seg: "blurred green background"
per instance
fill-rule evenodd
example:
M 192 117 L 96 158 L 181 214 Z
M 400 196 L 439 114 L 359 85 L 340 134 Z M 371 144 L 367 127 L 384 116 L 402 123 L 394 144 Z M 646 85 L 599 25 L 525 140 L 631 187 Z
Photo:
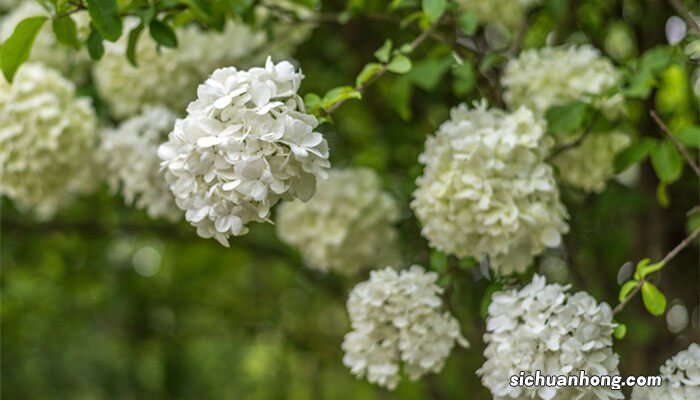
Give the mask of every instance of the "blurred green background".
M 304 267 L 299 255 L 277 241 L 273 226 L 257 224 L 249 235 L 232 240 L 230 249 L 196 235 L 190 225 L 149 220 L 144 213 L 128 208 L 104 187 L 93 197 L 81 199 L 50 222 L 38 222 L 18 212 L 8 200 L 2 200 L 1 250 L 2 397 L 9 399 L 402 399 L 491 398 L 474 372 L 483 362 L 483 297 L 494 287 L 476 267 L 462 272 L 451 299 L 471 349 L 455 348 L 443 372 L 414 383 L 405 378 L 397 390 L 391 393 L 355 379 L 343 365 L 340 344 L 349 327 L 344 305 L 346 293 L 367 274 L 349 278 L 320 274 Z M 328 138 L 333 166 L 367 165 L 382 174 L 385 186 L 402 204 L 401 237 L 405 260 L 430 266 L 430 252 L 407 205 L 420 169 L 416 160 L 426 136 L 448 117 L 449 107 L 481 98 L 484 76 L 449 73 L 450 47 L 430 41 L 415 58 L 413 71 L 405 76 L 384 76 L 358 100 L 348 102 L 333 115 L 336 122 L 320 128 Z M 656 200 L 657 180 L 647 161 L 640 166 L 638 180 L 630 187 L 613 180 L 601 195 L 586 195 L 566 187 L 561 190 L 572 219 L 564 254 L 554 254 L 549 258 L 567 260 L 568 268 L 541 264 L 540 271 L 615 305 L 619 289 L 618 276 L 624 264 L 646 258 L 659 259 L 686 235 L 688 226 L 699 222 L 685 214 L 698 202 L 700 186 L 688 167 L 680 181 L 668 188 L 670 203 L 663 208 Z M 523 45 L 540 48 L 554 31 L 558 42 L 591 42 L 620 64 L 665 41 L 664 25 L 673 12 L 666 2 L 645 0 L 550 0 L 534 15 Z M 677 308 L 674 316 L 651 317 L 637 298 L 617 318 L 627 324 L 628 336 L 615 344 L 623 375 L 652 375 L 666 358 L 700 339 L 699 283 L 699 248 L 694 244 L 653 279 Z M 363 13 L 345 24 L 322 23 L 295 55 L 306 76 L 301 92 L 323 93 L 331 87 L 354 83 L 354 78 L 387 36 L 397 43 L 409 42 L 417 33 L 371 16 L 384 14 L 388 1 L 352 0 L 350 5 Z M 672 126 L 699 120 L 700 110 L 691 89 L 692 68 L 675 65 L 664 72 L 654 97 L 631 105 L 630 120 L 640 135 L 663 137 L 644 110 L 655 107 Z M 324 1 L 324 10 L 339 11 L 349 6 L 344 1 Z M 442 71 L 435 82 L 426 82 L 422 71 Z

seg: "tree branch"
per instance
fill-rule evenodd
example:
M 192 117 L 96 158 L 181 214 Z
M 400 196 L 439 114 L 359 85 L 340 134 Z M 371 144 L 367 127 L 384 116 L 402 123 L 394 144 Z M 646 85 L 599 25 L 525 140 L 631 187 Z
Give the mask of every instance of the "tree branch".
M 666 124 L 665 124 L 654 110 L 650 110 L 649 112 L 651 116 L 659 126 L 664 133 L 668 136 L 678 150 L 682 155 L 698 177 L 700 177 L 700 169 L 694 160 L 690 155 L 685 148 L 674 136 L 670 131 Z
M 665 265 L 674 258 L 694 240 L 700 233 L 700 228 L 698 228 L 682 241 L 663 258 L 660 262 Z M 622 311 L 623 309 L 629 302 L 641 289 L 644 284 L 648 280 L 644 278 L 639 281 L 639 282 L 635 288 L 628 294 L 626 298 L 617 305 L 613 310 L 613 314 L 615 315 Z
M 575 140 L 569 143 L 563 145 L 557 148 L 547 157 L 547 162 L 552 160 L 562 153 L 574 148 L 580 145 L 591 132 L 594 125 L 599 114 L 599 110 L 596 110 L 591 119 L 589 124 L 579 137 Z
M 411 42 L 408 50 L 403 54 L 410 54 L 414 51 L 427 39 L 432 35 L 437 28 L 441 20 L 436 20 L 429 28 L 424 31 Z M 361 93 L 370 86 L 388 70 L 390 60 L 386 62 L 382 63 L 380 68 L 371 79 L 364 83 L 355 87 L 354 91 Z M 324 115 L 330 115 L 346 102 L 346 100 L 342 100 L 335 103 L 323 112 Z

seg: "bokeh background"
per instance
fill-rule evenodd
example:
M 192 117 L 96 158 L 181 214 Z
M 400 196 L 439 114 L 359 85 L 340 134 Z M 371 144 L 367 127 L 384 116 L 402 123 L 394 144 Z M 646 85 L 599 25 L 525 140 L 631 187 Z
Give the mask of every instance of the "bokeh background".
M 9 200 L 2 199 L 0 256 L 2 396 L 7 399 L 403 399 L 491 398 L 474 372 L 483 362 L 484 297 L 496 287 L 478 266 L 462 269 L 451 299 L 471 349 L 455 348 L 443 372 L 414 383 L 405 379 L 394 393 L 355 379 L 343 365 L 340 344 L 349 326 L 344 304 L 348 291 L 368 274 L 348 278 L 306 269 L 299 255 L 279 242 L 271 225 L 254 225 L 249 235 L 232 240 L 230 248 L 197 236 L 189 224 L 150 220 L 144 213 L 127 207 L 104 186 L 94 195 L 82 199 L 47 223 L 17 211 Z M 420 169 L 416 161 L 426 136 L 448 117 L 449 107 L 480 98 L 484 77 L 474 72 L 457 79 L 449 70 L 450 47 L 430 41 L 421 51 L 427 61 L 415 60 L 413 70 L 405 76 L 384 76 L 358 101 L 349 101 L 334 114 L 335 124 L 323 124 L 334 166 L 369 166 L 381 174 L 385 186 L 402 204 L 401 243 L 406 261 L 431 266 L 430 252 L 407 205 Z M 620 283 L 629 278 L 634 263 L 645 257 L 659 259 L 700 222 L 685 215 L 700 198 L 699 182 L 687 167 L 681 180 L 668 188 L 670 203 L 663 208 L 656 199 L 657 180 L 647 161 L 633 175 L 611 182 L 600 195 L 588 195 L 563 186 L 563 197 L 571 216 L 571 231 L 566 237 L 566 251 L 547 253 L 536 268 L 556 281 L 567 282 L 615 305 Z M 556 33 L 558 43 L 592 43 L 620 65 L 654 46 L 667 43 L 666 22 L 675 12 L 666 2 L 647 0 L 550 0 L 529 19 L 533 22 L 525 37 L 523 47 L 542 47 Z M 617 317 L 627 325 L 627 337 L 615 343 L 623 375 L 653 375 L 665 359 L 700 339 L 700 255 L 696 242 L 653 279 L 669 299 L 669 312 L 661 317 L 651 317 L 637 298 Z M 344 24 L 322 22 L 294 56 L 306 76 L 301 92 L 324 93 L 329 88 L 350 83 L 387 36 L 397 43 L 409 42 L 417 33 L 381 17 L 388 1 L 323 1 L 323 9 L 331 13 L 358 6 L 365 13 Z M 644 110 L 655 107 L 670 126 L 700 117 L 700 110 L 691 90 L 694 70 L 676 64 L 663 72 L 655 95 L 644 103 L 631 104 L 630 119 L 642 135 L 663 137 Z M 437 70 L 441 74 L 433 83 L 423 78 Z

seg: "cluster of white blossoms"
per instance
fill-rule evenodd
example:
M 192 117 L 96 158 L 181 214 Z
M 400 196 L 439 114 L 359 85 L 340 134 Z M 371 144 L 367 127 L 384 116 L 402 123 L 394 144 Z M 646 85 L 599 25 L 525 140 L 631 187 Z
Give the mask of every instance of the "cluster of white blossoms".
M 630 137 L 623 133 L 615 131 L 607 133 L 589 135 L 573 148 L 568 149 L 555 157 L 553 161 L 558 169 L 560 178 L 566 183 L 589 192 L 600 192 L 605 189 L 607 180 L 614 175 L 614 160 L 617 154 L 631 143 Z
M 400 363 L 404 365 L 403 370 L 413 381 L 430 372 L 439 372 L 456 343 L 466 348 L 469 344 L 461 334 L 458 321 L 448 312 L 441 312 L 442 300 L 440 296 L 442 289 L 437 284 L 438 275 L 433 272 L 425 272 L 422 267 L 415 265 L 409 269 L 398 272 L 390 267 L 370 272 L 370 279 L 357 285 L 350 293 L 347 304 L 352 330 L 345 337 L 341 347 L 345 352 L 343 363 L 358 377 L 367 376 L 367 381 L 394 390 L 399 382 Z
M 306 201 L 316 192 L 316 178 L 326 178 L 329 166 L 327 142 L 319 132 L 313 131 L 319 123 L 315 117 L 304 112 L 303 100 L 296 94 L 304 75 L 286 60 L 275 65 L 269 57 L 264 68 L 257 67 L 244 71 L 231 67 L 216 70 L 197 90 L 198 98 L 188 105 L 187 117 L 177 121 L 166 142 L 159 147 L 158 154 L 166 171 L 166 178 L 180 208 L 186 211 L 186 219 L 197 228 L 197 233 L 203 237 L 213 237 L 223 244 L 228 246 L 228 237 L 247 233 L 246 224 L 251 221 L 269 221 L 270 210 L 279 200 L 297 198 Z
M 540 49 L 527 50 L 520 53 L 519 57 L 507 62 L 502 79 L 502 84 L 505 90 L 504 98 L 509 107 L 513 109 L 523 106 L 530 108 L 539 116 L 543 116 L 550 107 L 578 100 L 590 103 L 599 109 L 607 118 L 616 118 L 625 112 L 624 98 L 619 94 L 605 98 L 605 92 L 617 86 L 621 79 L 621 75 L 611 61 L 602 56 L 597 49 L 589 45 L 575 46 L 547 47 Z M 559 170 L 562 181 L 587 191 L 601 192 L 605 187 L 605 183 L 613 174 L 613 164 L 615 155 L 629 144 L 630 140 L 627 134 L 616 132 L 590 134 L 579 146 L 569 149 L 556 156 L 553 161 Z M 558 146 L 574 141 L 583 133 L 579 132 L 569 137 L 559 139 Z
M 632 393 L 631 400 L 657 400 L 655 399 L 681 400 L 700 399 L 700 345 L 694 343 L 687 349 L 680 352 L 670 359 L 661 367 L 659 371 L 662 378 L 662 386 L 658 387 L 641 387 L 635 386 Z
M 528 387 L 510 386 L 509 378 L 522 372 L 533 376 L 538 369 L 542 375 L 578 374 L 581 370 L 590 375 L 618 375 L 619 356 L 612 351 L 613 316 L 611 308 L 605 303 L 599 303 L 591 296 L 583 291 L 573 294 L 566 293 L 570 287 L 557 284 L 546 284 L 545 278 L 535 274 L 531 283 L 519 290 L 511 290 L 495 293 L 488 309 L 487 326 L 484 340 L 487 346 L 484 352 L 486 360 L 477 373 L 482 378 L 482 384 L 490 390 L 496 400 L 517 399 L 538 399 L 551 400 L 585 399 L 594 400 L 624 398 L 621 392 L 604 387 Z
M 100 135 L 101 140 L 98 150 L 98 160 L 105 170 L 107 180 L 113 191 L 120 191 L 126 203 L 145 210 L 151 218 L 164 218 L 173 221 L 181 217 L 182 212 L 176 205 L 160 166 L 160 160 L 157 153 L 158 146 L 167 139 L 167 135 L 173 128 L 176 118 L 175 114 L 163 107 L 146 107 L 143 113 L 121 123 L 117 128 L 103 130 Z
M 394 226 L 399 216 L 399 209 L 397 203 L 389 194 L 382 190 L 379 178 L 374 171 L 366 168 L 332 170 L 328 179 L 318 183 L 317 192 L 308 202 L 296 201 L 282 203 L 278 208 L 276 218 L 276 227 L 278 235 L 283 241 L 299 249 L 309 267 L 324 271 L 331 270 L 346 274 L 353 274 L 364 268 L 382 267 L 396 264 L 398 260 L 397 232 Z
M 89 100 L 76 98 L 74 85 L 51 68 L 35 63 L 26 63 L 17 71 L 12 85 L 0 76 L 0 192 L 15 201 L 19 207 L 33 209 L 40 218 L 48 218 L 67 202 L 73 193 L 84 193 L 94 187 L 93 171 L 92 167 L 96 134 L 96 119 Z
M 417 186 L 411 206 L 423 226 L 422 233 L 434 248 L 459 257 L 471 256 L 481 260 L 489 258 L 491 267 L 498 273 L 505 274 L 524 271 L 535 256 L 548 247 L 558 247 L 561 242 L 561 234 L 567 232 L 566 211 L 560 200 L 552 169 L 544 160 L 552 141 L 545 134 L 543 125 L 530 110 L 523 107 L 512 113 L 496 109 L 488 109 L 483 101 L 472 109 L 463 104 L 451 110 L 451 119 L 441 125 L 435 135 L 428 137 L 424 151 L 417 160 L 425 165 L 424 174 L 417 179 Z
M 83 63 L 87 63 L 89 59 L 86 51 L 79 51 L 58 42 L 51 26 L 51 22 L 47 20 L 39 31 L 32 46 L 29 60 L 42 63 L 57 69 L 63 73 L 72 76 L 79 71 L 73 71 Z M 26 18 L 38 16 L 50 16 L 49 12 L 33 0 L 28 0 L 22 2 L 8 14 L 0 19 L 0 44 L 8 39 L 12 34 L 18 24 Z M 78 34 L 81 39 L 85 39 L 89 32 L 89 24 L 90 20 L 87 11 L 76 12 L 70 17 L 77 23 Z
M 137 67 L 133 66 L 124 55 L 129 41 L 126 33 L 117 43 L 105 43 L 105 54 L 92 71 L 98 91 L 110 106 L 113 114 L 119 118 L 135 115 L 147 104 L 164 106 L 174 110 L 184 109 L 189 102 L 195 98 L 197 85 L 215 69 L 227 66 L 247 67 L 263 62 L 268 55 L 285 56 L 308 35 L 309 30 L 301 26 L 296 35 L 280 29 L 273 31 L 274 39 L 269 39 L 265 30 L 251 27 L 242 23 L 228 22 L 223 32 L 203 31 L 192 24 L 177 30 L 178 46 L 172 49 L 161 47 L 146 33 L 141 34 L 135 49 Z M 137 21 L 127 18 L 125 32 L 136 26 Z
M 480 21 L 497 26 L 502 29 L 512 32 L 517 31 L 524 22 L 528 12 L 542 3 L 542 0 L 457 0 L 462 10 L 475 13 Z

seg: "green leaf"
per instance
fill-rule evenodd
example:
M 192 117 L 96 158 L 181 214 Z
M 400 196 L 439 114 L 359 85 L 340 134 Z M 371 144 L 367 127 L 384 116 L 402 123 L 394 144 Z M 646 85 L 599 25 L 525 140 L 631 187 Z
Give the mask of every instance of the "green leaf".
M 332 89 L 326 93 L 323 99 L 322 103 L 323 109 L 328 109 L 336 103 L 352 98 L 359 99 L 361 98 L 361 94 L 349 86 L 343 86 Z
M 200 0 L 181 0 L 181 2 L 189 6 L 190 9 L 203 16 L 209 16 L 212 14 L 212 10 L 211 6 L 208 1 Z
M 681 177 L 683 165 L 682 159 L 674 145 L 674 144 L 669 141 L 665 141 L 651 150 L 651 162 L 657 176 L 661 182 L 668 184 L 672 183 Z
M 636 280 L 632 280 L 627 282 L 621 287 L 618 298 L 620 302 L 624 301 L 632 290 L 638 285 L 638 281 Z
M 122 23 L 118 11 L 117 0 L 87 0 L 87 8 L 93 24 L 102 37 L 106 40 L 113 42 L 117 40 L 121 36 L 122 28 Z
M 428 19 L 431 22 L 437 21 L 441 17 L 445 10 L 447 4 L 446 0 L 421 0 L 422 8 Z
M 402 74 L 406 73 L 410 71 L 412 66 L 410 59 L 403 55 L 399 54 L 394 57 L 388 65 L 387 69 L 392 72 Z
M 304 103 L 306 111 L 313 114 L 321 110 L 322 100 L 317 94 L 313 93 L 307 93 L 304 97 Z
M 670 46 L 659 46 L 646 51 L 640 58 L 639 67 L 640 71 L 649 72 L 655 74 L 660 72 L 667 68 L 673 61 L 673 48 Z
M 431 91 L 441 82 L 444 75 L 448 70 L 454 61 L 452 57 L 448 56 L 441 59 L 430 58 L 419 61 L 414 64 L 409 75 L 414 85 L 419 87 L 427 91 Z
M 692 147 L 700 149 L 700 126 L 686 126 L 677 133 L 674 137 L 682 144 L 687 147 Z
M 627 169 L 632 165 L 644 160 L 656 145 L 656 141 L 650 138 L 646 138 L 631 145 L 621 152 L 616 155 L 614 163 L 615 169 L 615 173 L 619 173 Z
M 178 43 L 176 34 L 170 26 L 163 22 L 158 20 L 154 20 L 150 22 L 149 28 L 150 34 L 157 43 L 166 47 L 173 48 L 177 47 Z
M 393 45 L 392 41 L 388 38 L 381 47 L 376 51 L 375 51 L 374 55 L 380 62 L 384 63 L 388 62 Z
M 621 340 L 626 336 L 627 329 L 626 325 L 618 322 L 615 323 L 618 324 L 614 327 L 613 334 L 616 339 Z
M 140 35 L 143 30 L 144 26 L 143 24 L 139 24 L 138 26 L 130 31 L 128 38 L 128 42 L 126 52 L 126 56 L 130 63 L 134 66 L 138 66 L 136 58 L 136 46 Z
M 649 258 L 645 258 L 638 263 L 636 269 L 635 275 L 635 279 L 640 280 L 647 277 L 651 273 L 658 271 L 664 267 L 664 262 L 658 262 L 653 264 L 649 264 L 650 260 Z
M 667 189 L 667 185 L 662 182 L 661 182 L 657 185 L 656 192 L 656 196 L 658 204 L 663 208 L 668 208 L 670 204 L 670 200 Z
M 87 44 L 88 52 L 92 60 L 99 60 L 103 56 L 104 52 L 103 39 L 97 30 L 93 27 L 89 36 L 88 35 Z
M 250 9 L 254 2 L 254 0 L 228 0 L 229 5 L 234 15 L 239 16 L 243 15 L 245 13 Z
M 356 86 L 358 87 L 362 85 L 372 79 L 381 68 L 381 65 L 377 63 L 369 63 L 364 66 L 362 70 L 358 75 L 356 79 Z
M 75 21 L 68 15 L 66 15 L 52 20 L 52 26 L 53 30 L 58 42 L 79 50 L 81 44 L 77 34 L 77 29 Z
M 548 109 L 545 115 L 549 131 L 556 133 L 568 133 L 583 129 L 589 123 L 594 111 L 590 105 L 579 101 L 574 102 L 559 106 L 554 106 Z
M 474 67 L 471 63 L 465 60 L 462 64 L 456 64 L 453 69 L 452 72 L 454 78 L 453 85 L 453 90 L 455 94 L 460 96 L 468 94 L 475 86 L 476 78 Z
M 469 12 L 459 15 L 457 20 L 457 24 L 459 28 L 465 35 L 470 36 L 475 33 L 478 26 L 478 16 L 473 12 Z
M 492 299 L 492 295 L 503 288 L 503 284 L 495 282 L 490 284 L 486 289 L 486 291 L 480 302 L 480 315 L 484 320 L 488 315 L 488 308 L 491 303 Z
M 47 18 L 44 16 L 37 16 L 24 19 L 16 26 L 11 36 L 2 44 L 0 62 L 3 74 L 8 82 L 12 82 L 15 74 L 18 69 L 29 57 L 33 43 L 37 35 Z
M 666 298 L 663 293 L 660 292 L 656 286 L 649 282 L 645 282 L 641 288 L 643 302 L 646 308 L 652 315 L 657 316 L 661 315 L 665 312 L 666 306 Z
M 433 249 L 430 253 L 430 265 L 432 270 L 439 272 L 445 272 L 448 268 L 448 256 L 444 253 Z
M 500 64 L 507 61 L 507 57 L 502 54 L 498 53 L 488 53 L 481 61 L 479 67 L 480 71 L 487 71 L 496 65 Z

